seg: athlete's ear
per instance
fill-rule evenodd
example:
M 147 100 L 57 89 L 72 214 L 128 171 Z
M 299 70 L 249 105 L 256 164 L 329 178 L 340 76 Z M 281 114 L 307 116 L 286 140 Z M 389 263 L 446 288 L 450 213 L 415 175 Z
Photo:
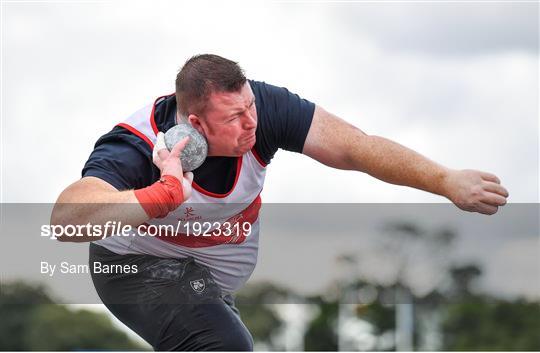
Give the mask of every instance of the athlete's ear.
M 203 120 L 201 118 L 194 114 L 190 114 L 187 119 L 188 121 L 192 126 L 194 128 L 200 133 L 204 136 L 206 137 L 206 127 Z

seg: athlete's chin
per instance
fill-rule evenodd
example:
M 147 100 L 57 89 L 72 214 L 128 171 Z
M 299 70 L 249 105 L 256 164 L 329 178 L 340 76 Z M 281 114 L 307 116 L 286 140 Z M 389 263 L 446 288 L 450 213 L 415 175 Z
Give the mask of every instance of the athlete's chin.
M 245 154 L 251 150 L 254 147 L 255 143 L 254 141 L 253 143 L 251 143 L 239 146 L 236 150 L 235 153 L 236 156 L 240 156 Z
M 254 138 L 253 141 L 249 143 L 248 143 L 245 153 L 246 153 L 252 149 L 255 145 L 256 142 Z

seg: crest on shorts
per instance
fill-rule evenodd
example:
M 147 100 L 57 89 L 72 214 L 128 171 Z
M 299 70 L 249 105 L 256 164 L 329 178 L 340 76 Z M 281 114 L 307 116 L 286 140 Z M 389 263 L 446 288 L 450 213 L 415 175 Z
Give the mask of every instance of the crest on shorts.
M 190 281 L 191 288 L 196 292 L 200 293 L 204 291 L 205 289 L 205 283 L 203 279 L 200 279 L 196 280 Z

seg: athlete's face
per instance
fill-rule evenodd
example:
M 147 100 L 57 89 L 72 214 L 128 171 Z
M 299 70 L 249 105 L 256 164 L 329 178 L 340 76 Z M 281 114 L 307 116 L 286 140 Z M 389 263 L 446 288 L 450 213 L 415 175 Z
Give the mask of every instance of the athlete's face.
M 256 140 L 255 135 L 257 124 L 257 115 L 256 111 L 255 98 L 248 82 L 237 92 L 230 92 L 212 93 L 210 97 L 208 106 L 203 116 L 198 116 L 193 114 L 189 115 L 188 119 L 193 126 L 206 137 L 209 145 L 209 156 L 240 156 L 248 152 L 254 145 Z

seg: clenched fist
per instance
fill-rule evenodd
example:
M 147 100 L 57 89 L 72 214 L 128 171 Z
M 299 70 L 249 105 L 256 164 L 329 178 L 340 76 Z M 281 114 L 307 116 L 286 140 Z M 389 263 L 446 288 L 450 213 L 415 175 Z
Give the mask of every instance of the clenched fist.
M 505 205 L 509 195 L 507 190 L 501 185 L 498 177 L 492 174 L 475 170 L 450 170 L 445 179 L 445 183 L 446 195 L 456 206 L 465 211 L 476 212 L 489 215 L 495 214 L 500 206 Z

